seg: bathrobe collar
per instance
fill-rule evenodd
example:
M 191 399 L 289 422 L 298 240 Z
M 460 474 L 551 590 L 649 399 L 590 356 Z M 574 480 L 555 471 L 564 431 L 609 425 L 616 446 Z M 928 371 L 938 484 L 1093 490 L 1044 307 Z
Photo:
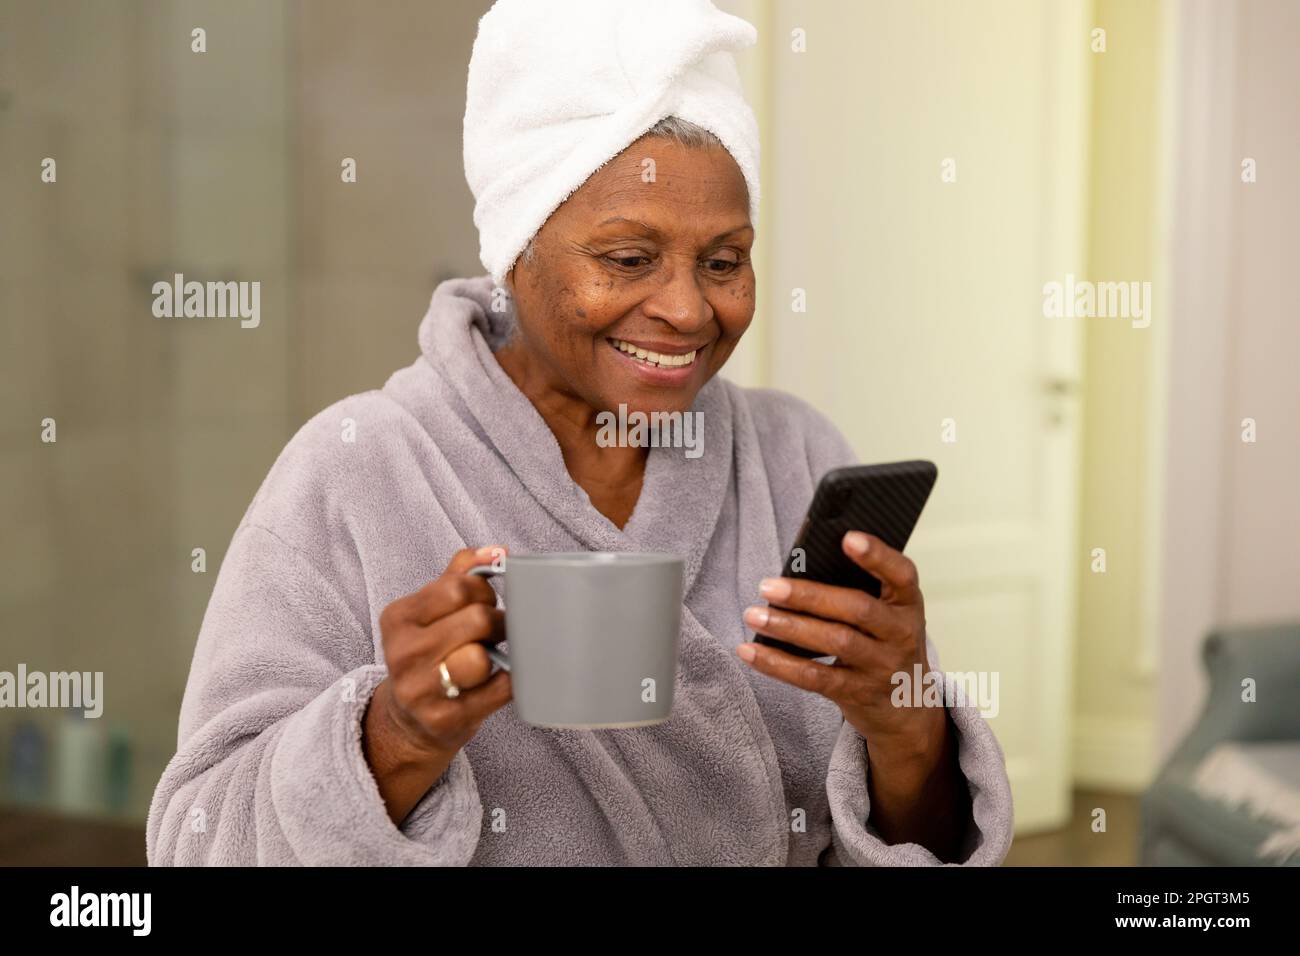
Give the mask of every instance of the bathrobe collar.
M 606 551 L 655 551 L 681 555 L 685 560 L 685 591 L 689 593 L 714 532 L 730 478 L 733 449 L 733 418 L 729 399 L 720 381 L 713 378 L 701 389 L 691 411 L 702 413 L 702 456 L 688 459 L 683 448 L 650 448 L 639 502 L 623 530 L 598 511 L 566 470 L 560 446 L 541 415 L 500 366 L 492 353 L 505 342 L 516 316 L 514 300 L 486 276 L 445 280 L 436 288 L 418 334 L 423 357 L 454 386 L 484 434 L 535 500 L 588 549 Z

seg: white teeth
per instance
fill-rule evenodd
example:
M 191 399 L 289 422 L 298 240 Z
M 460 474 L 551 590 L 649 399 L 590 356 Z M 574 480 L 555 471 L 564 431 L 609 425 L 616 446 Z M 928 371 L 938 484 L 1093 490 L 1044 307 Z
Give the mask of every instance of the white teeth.
M 660 354 L 653 351 L 638 347 L 623 340 L 613 339 L 612 341 L 616 348 L 625 353 L 649 364 L 664 368 L 674 368 L 692 364 L 697 354 L 697 349 L 683 355 L 674 355 Z

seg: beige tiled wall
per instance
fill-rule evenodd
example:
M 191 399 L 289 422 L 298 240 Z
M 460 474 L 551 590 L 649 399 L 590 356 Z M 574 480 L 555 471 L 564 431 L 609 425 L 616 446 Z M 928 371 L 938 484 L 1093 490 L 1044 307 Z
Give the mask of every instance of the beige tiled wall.
M 294 338 L 293 412 L 302 420 L 349 393 L 382 386 L 389 374 L 417 358 L 416 331 L 436 282 L 449 276 L 481 274 L 471 194 L 464 178 L 461 150 L 466 71 L 478 20 L 491 4 L 486 0 L 431 4 L 410 0 L 375 5 L 328 0 L 310 3 L 310 15 L 295 18 L 295 123 L 298 316 Z M 357 161 L 357 183 L 341 182 L 341 163 L 346 156 Z
M 0 428 L 0 555 L 0 669 L 104 671 L 106 710 L 96 729 L 124 728 L 131 735 L 136 769 L 127 815 L 142 820 L 153 785 L 175 746 L 176 719 L 197 631 L 217 568 L 238 518 L 291 428 L 287 368 L 293 282 L 290 209 L 289 38 L 280 4 L 240 3 L 0 3 L 0 103 L 0 306 L 3 316 Z M 235 320 L 156 319 L 151 313 L 151 285 L 176 269 L 195 279 L 245 279 L 263 282 L 261 328 L 244 331 Z M 65 713 L 0 711 L 0 741 L 24 718 L 35 718 L 55 741 Z M 188 34 L 194 25 L 209 30 L 208 53 L 191 53 Z M 208 573 L 192 574 L 189 555 L 194 546 L 208 549 Z M 58 160 L 58 183 L 40 182 L 40 161 L 47 155 Z M 40 442 L 40 422 L 46 415 L 57 419 L 57 443 Z M 94 800 L 63 801 L 49 797 L 56 808 L 90 810 Z

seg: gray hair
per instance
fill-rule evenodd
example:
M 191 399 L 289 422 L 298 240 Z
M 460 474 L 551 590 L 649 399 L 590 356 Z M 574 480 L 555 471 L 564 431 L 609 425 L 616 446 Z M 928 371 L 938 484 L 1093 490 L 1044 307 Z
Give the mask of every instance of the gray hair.
M 670 139 L 687 148 L 699 148 L 722 147 L 722 143 L 714 133 L 698 125 L 675 116 L 670 115 L 661 119 L 642 135 Z M 529 240 L 521 255 L 524 261 L 531 263 L 535 256 L 535 236 Z
M 667 116 L 660 120 L 643 135 L 673 139 L 680 145 L 693 148 L 722 147 L 722 143 L 713 132 L 676 116 Z

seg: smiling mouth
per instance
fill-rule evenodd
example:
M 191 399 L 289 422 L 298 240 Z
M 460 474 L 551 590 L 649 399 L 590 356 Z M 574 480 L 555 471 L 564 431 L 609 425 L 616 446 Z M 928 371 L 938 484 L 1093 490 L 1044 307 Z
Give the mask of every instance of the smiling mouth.
M 624 353 L 630 358 L 648 366 L 668 369 L 679 368 L 692 365 L 696 358 L 699 350 L 694 350 L 681 354 L 672 354 L 660 353 L 640 347 L 620 339 L 610 338 L 606 340 L 615 348 Z

